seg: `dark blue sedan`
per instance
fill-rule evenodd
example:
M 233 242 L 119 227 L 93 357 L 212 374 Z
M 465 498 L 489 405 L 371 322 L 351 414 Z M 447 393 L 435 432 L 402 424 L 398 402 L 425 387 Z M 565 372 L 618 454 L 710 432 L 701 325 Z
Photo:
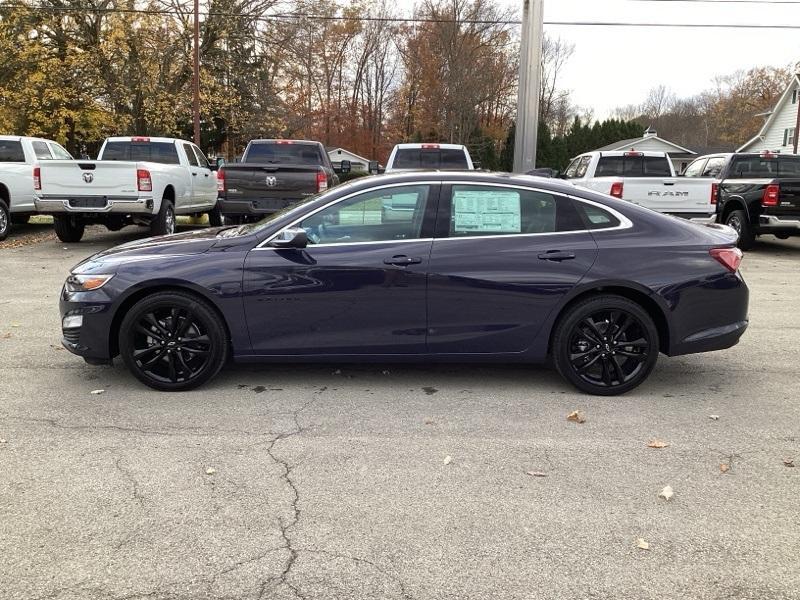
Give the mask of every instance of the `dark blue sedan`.
M 736 344 L 747 327 L 748 290 L 738 270 L 741 258 L 734 231 L 724 226 L 700 226 L 550 179 L 487 173 L 419 172 L 366 178 L 342 185 L 258 223 L 204 230 L 129 243 L 98 254 L 75 266 L 60 299 L 64 345 L 93 365 L 108 363 L 118 354 L 139 380 L 160 391 L 195 388 L 215 376 L 230 357 L 239 362 L 272 361 L 489 361 L 542 363 L 551 360 L 562 376 L 584 392 L 605 395 L 621 394 L 644 382 L 660 354 L 675 355 L 724 349 Z

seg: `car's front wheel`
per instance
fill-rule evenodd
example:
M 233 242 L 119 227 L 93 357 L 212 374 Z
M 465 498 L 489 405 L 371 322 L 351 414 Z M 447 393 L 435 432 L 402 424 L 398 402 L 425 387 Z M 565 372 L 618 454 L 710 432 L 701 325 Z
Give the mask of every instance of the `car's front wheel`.
M 215 376 L 225 363 L 228 353 L 228 342 L 225 328 L 220 318 L 211 306 L 199 298 L 182 292 L 160 292 L 146 297 L 135 304 L 127 313 L 122 321 L 119 333 L 119 345 L 121 357 L 131 372 L 142 382 L 155 389 L 165 391 L 180 391 L 196 388 Z
M 11 220 L 11 216 L 7 205 L 4 200 L 0 199 L 0 241 L 4 240 L 7 236 L 10 228 Z
M 580 390 L 589 394 L 610 396 L 624 393 L 636 387 L 646 379 L 655 365 L 659 351 L 658 333 L 651 317 L 641 306 L 626 298 L 614 295 L 600 295 L 589 298 L 574 305 L 559 319 L 553 339 L 552 348 L 554 362 L 558 372 Z

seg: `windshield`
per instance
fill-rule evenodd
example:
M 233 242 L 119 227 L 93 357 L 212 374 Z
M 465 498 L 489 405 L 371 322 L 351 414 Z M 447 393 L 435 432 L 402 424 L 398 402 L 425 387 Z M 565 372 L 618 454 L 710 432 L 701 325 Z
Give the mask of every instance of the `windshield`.
M 307 204 L 335 193 L 344 192 L 355 185 L 358 181 L 351 182 L 339 185 L 332 189 L 305 198 L 299 201 L 299 203 L 283 209 L 267 216 L 261 220 L 253 223 L 248 223 L 228 229 L 221 230 L 218 237 L 233 237 L 254 234 L 268 227 L 277 220 L 288 216 L 296 212 L 298 216 L 304 212 Z
M 395 155 L 393 169 L 430 169 L 453 170 L 463 170 L 468 169 L 468 165 L 465 151 L 461 149 L 404 148 L 398 149 Z
M 734 157 L 728 177 L 734 179 L 757 178 L 800 177 L 800 156 L 767 156 L 753 155 Z
M 307 144 L 281 143 L 268 143 L 254 143 L 249 146 L 244 157 L 244 163 L 281 163 L 288 164 L 321 165 L 322 162 L 317 145 Z

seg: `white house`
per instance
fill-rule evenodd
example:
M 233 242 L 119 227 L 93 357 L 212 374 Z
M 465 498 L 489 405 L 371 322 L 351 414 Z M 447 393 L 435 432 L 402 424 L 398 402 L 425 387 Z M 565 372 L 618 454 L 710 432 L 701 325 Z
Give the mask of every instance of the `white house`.
M 352 171 L 368 171 L 370 160 L 340 147 L 333 148 L 329 147 L 326 150 L 333 165 L 337 170 L 339 168 L 342 160 L 350 160 Z
M 655 130 L 648 128 L 642 137 L 622 140 L 597 149 L 597 151 L 649 151 L 666 152 L 669 156 L 676 173 L 681 173 L 688 164 L 698 154 L 673 142 L 660 138 Z
M 767 117 L 759 133 L 743 145 L 737 149 L 737 152 L 756 152 L 767 150 L 785 153 L 797 153 L 796 129 L 800 115 L 800 105 L 797 98 L 800 93 L 800 76 L 795 73 L 773 110 L 758 115 Z

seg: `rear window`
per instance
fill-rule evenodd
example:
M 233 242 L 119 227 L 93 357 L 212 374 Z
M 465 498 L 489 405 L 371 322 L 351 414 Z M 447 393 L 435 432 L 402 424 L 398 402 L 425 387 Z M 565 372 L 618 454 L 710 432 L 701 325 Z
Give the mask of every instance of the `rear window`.
M 575 203 L 583 218 L 586 228 L 591 230 L 598 229 L 602 229 L 614 227 L 620 225 L 620 221 L 613 215 L 609 212 L 594 205 L 578 201 Z
M 24 152 L 20 141 L 6 140 L 0 140 L 0 162 L 25 162 Z
M 282 164 L 319 165 L 323 164 L 317 145 L 282 143 L 258 143 L 249 145 L 243 158 L 244 163 L 275 163 Z
M 597 177 L 607 176 L 628 177 L 667 177 L 671 176 L 668 159 L 664 157 L 630 156 L 603 156 L 599 160 L 595 173 Z
M 739 156 L 733 158 L 729 171 L 728 178 L 734 179 L 761 178 L 800 177 L 800 156 L 776 156 L 772 157 L 750 156 Z
M 102 160 L 117 161 L 126 161 L 149 162 L 168 164 L 180 164 L 176 146 L 171 142 L 154 142 L 114 141 L 106 143 L 102 156 Z
M 469 169 L 465 151 L 461 149 L 415 148 L 403 148 L 397 150 L 395 154 L 393 168 L 398 169 L 430 169 L 453 170 L 464 170 Z

